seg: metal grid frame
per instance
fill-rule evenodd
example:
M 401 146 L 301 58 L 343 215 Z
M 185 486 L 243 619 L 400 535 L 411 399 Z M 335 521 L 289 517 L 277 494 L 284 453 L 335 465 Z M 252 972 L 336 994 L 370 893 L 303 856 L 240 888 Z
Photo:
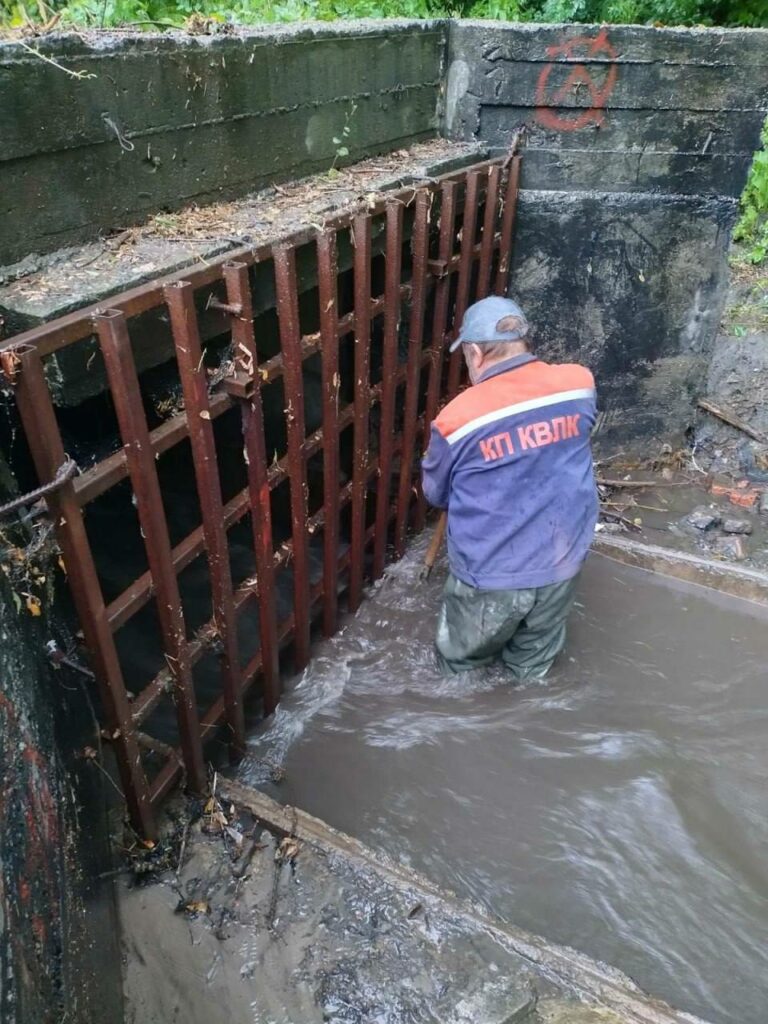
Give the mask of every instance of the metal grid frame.
M 485 162 L 385 197 L 365 210 L 340 213 L 320 228 L 307 228 L 275 243 L 237 251 L 201 269 L 188 270 L 113 297 L 107 305 L 81 310 L 4 342 L 0 351 L 40 482 L 52 481 L 67 459 L 44 367 L 44 358 L 94 334 L 98 337 L 123 447 L 47 497 L 79 620 L 101 696 L 105 734 L 112 741 L 131 823 L 144 837 L 155 832 L 154 808 L 184 774 L 191 789 L 201 791 L 207 779 L 203 747 L 223 722 L 233 758 L 245 747 L 244 694 L 260 676 L 265 715 L 274 710 L 280 695 L 279 652 L 290 641 L 297 669 L 308 663 L 312 620 L 319 614 L 326 636 L 337 628 L 339 575 L 348 571 L 348 609 L 355 612 L 362 598 L 367 550 L 372 554 L 372 578 L 382 575 L 392 535 L 395 558 L 403 555 L 408 528 L 423 528 L 427 508 L 414 471 L 414 455 L 442 401 L 452 398 L 461 386 L 461 355 L 446 356 L 446 346 L 470 301 L 507 288 L 520 168 L 520 156 Z M 132 487 L 149 568 L 107 605 L 82 516 L 86 505 L 127 477 Z M 149 430 L 129 333 L 129 319 L 154 308 L 164 308 L 170 320 L 185 410 Z M 116 631 L 155 597 L 167 667 L 130 700 L 115 641 Z M 172 547 L 155 459 L 186 439 L 190 439 L 202 524 Z M 194 295 L 201 287 L 223 286 L 227 300 L 212 303 L 233 343 L 236 367 L 217 392 L 209 395 Z M 222 498 L 212 421 L 239 404 L 248 485 L 226 504 Z M 249 268 L 265 261 L 273 262 L 281 352 L 259 366 Z M 205 550 L 208 559 L 213 616 L 191 639 L 187 639 L 178 574 Z M 296 249 L 309 243 L 316 246 L 320 331 L 310 337 L 301 335 L 296 270 Z M 280 376 L 285 390 L 286 456 L 270 466 L 267 461 L 261 389 Z M 230 572 L 227 530 L 251 513 L 256 576 L 235 588 Z M 191 669 L 215 644 L 220 656 L 220 694 L 201 716 L 197 709 Z M 322 425 L 307 437 L 304 421 L 302 363 L 321 352 Z M 355 306 L 342 317 L 337 308 L 338 232 L 352 229 Z M 142 730 L 151 711 L 169 694 L 175 705 L 180 747 L 172 748 Z M 239 661 L 237 618 L 252 600 L 259 610 L 259 651 L 244 665 Z M 274 550 L 270 491 L 289 480 L 291 538 Z M 385 294 L 371 297 L 371 224 L 384 215 Z M 354 335 L 354 400 L 347 406 L 339 404 L 339 342 Z M 292 614 L 278 622 L 274 601 L 276 571 L 290 561 L 293 575 Z M 308 515 L 307 460 L 322 451 L 324 506 Z M 383 315 L 382 381 L 371 387 L 369 369 L 372 321 Z M 351 481 L 340 486 L 338 437 L 351 424 L 354 436 Z M 323 528 L 322 579 L 310 583 L 308 537 Z M 402 281 L 404 210 L 413 206 L 411 280 Z M 404 299 L 410 302 L 406 365 L 398 363 L 398 331 Z M 340 555 L 339 518 L 344 507 L 351 507 L 350 548 Z M 380 403 L 378 454 L 370 453 L 370 410 Z M 142 759 L 148 749 L 166 761 L 150 783 Z M 376 479 L 375 519 L 366 522 L 366 491 Z M 396 391 L 404 385 L 401 433 L 394 433 Z M 420 403 L 419 384 L 426 371 L 426 396 Z M 390 483 L 397 456 L 401 460 L 394 488 Z M 432 323 L 425 322 L 430 290 Z

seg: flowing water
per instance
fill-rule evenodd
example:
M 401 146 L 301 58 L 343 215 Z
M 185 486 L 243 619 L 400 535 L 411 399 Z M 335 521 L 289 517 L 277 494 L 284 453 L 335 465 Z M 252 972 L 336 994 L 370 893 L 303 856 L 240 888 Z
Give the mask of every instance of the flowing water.
M 512 687 L 498 668 L 444 680 L 436 672 L 431 654 L 434 619 L 445 567 L 438 567 L 428 585 L 417 582 L 423 539 L 379 586 L 338 636 L 320 645 L 312 664 L 287 693 L 279 712 L 253 741 L 241 775 L 363 840 L 383 848 L 457 892 L 478 899 L 500 917 L 620 967 L 649 991 L 719 1024 L 767 1024 L 768 1012 L 768 614 L 755 606 L 592 557 L 584 571 L 566 653 L 546 683 Z M 268 781 L 272 763 L 282 762 L 287 776 L 277 786 Z

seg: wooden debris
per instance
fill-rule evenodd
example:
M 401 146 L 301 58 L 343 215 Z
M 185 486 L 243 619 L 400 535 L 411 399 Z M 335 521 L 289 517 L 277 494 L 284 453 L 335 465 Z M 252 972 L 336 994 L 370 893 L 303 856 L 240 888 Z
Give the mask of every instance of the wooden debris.
M 754 428 L 734 412 L 726 407 L 720 406 L 707 399 L 700 399 L 697 404 L 699 408 L 709 413 L 729 425 L 735 428 L 761 444 L 768 446 L 768 436 L 762 433 Z

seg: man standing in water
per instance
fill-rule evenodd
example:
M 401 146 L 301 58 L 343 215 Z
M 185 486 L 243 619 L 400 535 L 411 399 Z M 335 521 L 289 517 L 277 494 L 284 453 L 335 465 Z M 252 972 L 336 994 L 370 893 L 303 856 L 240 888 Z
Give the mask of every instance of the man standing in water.
M 441 667 L 452 672 L 480 667 L 500 658 L 518 680 L 544 677 L 565 643 L 566 622 L 574 597 L 576 580 L 591 543 L 598 514 L 598 503 L 589 438 L 595 419 L 595 385 L 590 370 L 575 364 L 549 365 L 528 350 L 528 322 L 515 301 L 491 296 L 469 307 L 451 352 L 461 345 L 472 385 L 444 407 L 432 425 L 429 446 L 422 466 L 424 495 L 433 506 L 447 510 L 450 571 L 439 615 L 436 644 Z

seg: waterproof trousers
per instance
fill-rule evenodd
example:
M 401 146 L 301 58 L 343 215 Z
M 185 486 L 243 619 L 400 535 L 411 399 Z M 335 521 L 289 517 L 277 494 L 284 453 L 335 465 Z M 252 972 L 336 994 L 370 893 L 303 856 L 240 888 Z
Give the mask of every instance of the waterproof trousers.
M 565 643 L 567 618 L 573 602 L 578 576 L 563 582 L 532 589 L 508 590 L 481 590 L 460 581 L 450 573 L 444 589 L 438 621 L 436 643 L 438 660 L 444 671 L 456 673 L 488 665 L 500 658 L 517 680 L 540 678 L 546 675 Z

